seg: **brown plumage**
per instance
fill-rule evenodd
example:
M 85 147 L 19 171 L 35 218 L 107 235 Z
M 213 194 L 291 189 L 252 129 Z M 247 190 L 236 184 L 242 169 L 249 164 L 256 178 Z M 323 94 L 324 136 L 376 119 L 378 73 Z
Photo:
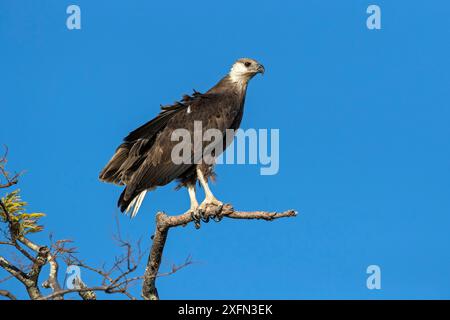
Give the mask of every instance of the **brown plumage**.
M 194 130 L 194 121 L 200 121 L 204 132 L 209 129 L 218 129 L 224 134 L 227 129 L 237 129 L 242 119 L 248 81 L 256 74 L 265 72 L 263 66 L 254 60 L 250 59 L 240 59 L 233 66 L 229 74 L 223 78 L 213 87 L 203 94 L 196 91 L 191 95 L 184 95 L 182 100 L 169 106 L 164 106 L 158 116 L 130 133 L 116 150 L 112 158 L 101 172 L 99 178 L 103 181 L 126 186 L 119 198 L 118 205 L 121 211 L 133 209 L 131 216 L 135 216 L 147 191 L 167 184 L 177 179 L 180 186 L 194 188 L 199 174 L 204 176 L 206 180 L 214 175 L 212 166 L 202 163 L 194 164 L 175 164 L 171 158 L 172 148 L 180 142 L 171 140 L 172 132 L 177 129 L 186 129 L 193 138 Z M 213 196 L 208 187 L 200 180 L 207 193 L 207 202 L 219 202 Z M 194 193 L 194 198 L 191 197 L 191 210 L 196 209 L 198 205 L 195 199 L 195 188 Z M 203 142 L 203 148 L 210 142 Z M 191 150 L 193 156 L 194 152 L 193 146 Z

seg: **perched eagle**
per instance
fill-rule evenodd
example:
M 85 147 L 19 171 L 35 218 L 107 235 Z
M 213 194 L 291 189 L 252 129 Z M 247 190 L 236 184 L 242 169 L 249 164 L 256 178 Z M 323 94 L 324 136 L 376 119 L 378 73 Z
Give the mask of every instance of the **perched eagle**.
M 131 211 L 131 218 L 136 215 L 147 192 L 156 188 L 167 184 L 176 179 L 179 183 L 179 187 L 184 186 L 188 188 L 191 204 L 189 211 L 197 218 L 208 204 L 223 205 L 213 195 L 208 185 L 208 179 L 214 178 L 213 165 L 200 162 L 175 164 L 171 157 L 173 147 L 179 142 L 172 140 L 172 133 L 177 129 L 186 129 L 193 137 L 194 133 L 194 121 L 200 121 L 203 130 L 218 129 L 223 133 L 223 144 L 226 149 L 225 133 L 227 129 L 238 129 L 242 119 L 246 92 L 249 81 L 257 74 L 265 71 L 264 66 L 252 59 L 243 58 L 236 61 L 228 74 L 224 77 L 213 87 L 203 94 L 196 91 L 190 96 L 185 95 L 181 101 L 169 106 L 164 106 L 158 116 L 130 133 L 116 150 L 113 156 L 101 172 L 98 178 L 102 181 L 126 186 L 119 198 L 118 205 L 121 211 L 127 213 Z M 197 179 L 205 191 L 205 199 L 200 206 L 196 200 L 195 189 Z

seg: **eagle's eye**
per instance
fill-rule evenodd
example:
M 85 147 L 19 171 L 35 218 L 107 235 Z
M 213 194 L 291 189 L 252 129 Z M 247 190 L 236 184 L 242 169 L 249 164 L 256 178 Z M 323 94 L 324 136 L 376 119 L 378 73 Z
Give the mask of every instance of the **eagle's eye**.
M 247 67 L 249 67 L 251 64 L 251 62 L 246 62 L 243 64 Z

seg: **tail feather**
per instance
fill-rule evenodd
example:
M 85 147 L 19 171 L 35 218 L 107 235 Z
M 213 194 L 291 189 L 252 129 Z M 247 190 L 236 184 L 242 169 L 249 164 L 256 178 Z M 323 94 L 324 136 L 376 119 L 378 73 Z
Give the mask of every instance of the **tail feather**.
M 131 214 L 130 215 L 132 219 L 136 216 L 144 199 L 147 192 L 147 190 L 144 190 L 129 199 L 125 200 L 124 197 L 126 190 L 124 190 L 120 196 L 118 201 L 118 205 L 121 211 L 125 213 L 125 214 L 129 214 L 131 210 Z
M 123 168 L 123 166 L 127 161 L 129 157 L 129 153 L 131 145 L 128 143 L 122 143 L 117 149 L 115 153 L 107 164 L 102 170 L 99 175 L 99 179 L 102 181 L 112 183 L 119 185 L 123 185 L 126 181 L 123 181 L 123 173 L 126 171 L 127 167 Z
M 137 214 L 144 199 L 147 192 L 147 190 L 143 190 L 138 196 L 133 199 L 132 204 L 128 207 L 126 212 L 130 212 L 129 211 L 132 207 L 131 218 L 134 218 Z

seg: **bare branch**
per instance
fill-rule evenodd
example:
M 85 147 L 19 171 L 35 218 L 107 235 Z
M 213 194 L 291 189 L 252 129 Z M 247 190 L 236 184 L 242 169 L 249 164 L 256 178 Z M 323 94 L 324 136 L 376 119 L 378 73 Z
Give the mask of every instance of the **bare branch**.
M 47 262 L 48 256 L 50 251 L 49 248 L 44 246 L 44 247 L 39 248 L 37 256 L 34 263 L 31 268 L 30 272 L 28 273 L 28 277 L 34 282 L 37 284 L 37 281 L 40 274 L 42 268 Z
M 21 174 L 22 173 L 16 173 L 11 177 L 9 173 L 5 170 L 5 166 L 7 162 L 8 151 L 9 151 L 7 146 L 4 146 L 5 150 L 4 154 L 0 159 L 0 175 L 2 175 L 4 180 L 5 180 L 5 183 L 1 183 L 0 184 L 0 189 L 4 188 L 8 188 L 18 183 L 18 179 Z M 1 182 L 1 178 L 0 181 Z
M 123 240 L 120 230 L 119 223 L 117 219 L 117 232 L 113 236 L 114 239 L 118 244 L 124 250 L 124 254 L 115 257 L 115 260 L 111 267 L 107 268 L 104 266 L 101 268 L 96 268 L 89 265 L 72 254 L 71 253 L 65 254 L 65 260 L 66 264 L 80 267 L 100 275 L 102 279 L 102 286 L 92 287 L 96 289 L 89 291 L 90 288 L 83 283 L 75 284 L 74 291 L 65 291 L 63 290 L 59 293 L 63 295 L 67 292 L 77 292 L 84 299 L 95 299 L 95 291 L 103 291 L 108 294 L 112 294 L 116 293 L 123 294 L 130 299 L 136 299 L 129 293 L 129 289 L 136 281 L 142 281 L 143 276 L 138 276 L 130 277 L 137 269 L 144 255 L 140 247 L 140 241 L 137 242 L 137 245 L 133 245 L 130 241 Z M 53 297 L 56 292 L 50 296 Z
M 144 276 L 144 281 L 142 289 L 142 297 L 147 300 L 158 300 L 159 298 L 155 282 L 159 275 L 158 271 L 160 266 L 163 252 L 170 228 L 181 226 L 185 226 L 194 220 L 190 212 L 185 213 L 177 216 L 169 216 L 160 211 L 156 216 L 156 225 L 155 232 L 152 238 L 153 242 L 147 264 Z M 213 205 L 207 207 L 203 216 L 205 222 L 208 222 L 210 218 L 220 221 L 224 217 L 235 219 L 259 219 L 269 221 L 281 218 L 290 217 L 295 217 L 298 213 L 292 209 L 281 213 L 260 211 L 247 212 L 239 211 L 235 211 L 231 205 L 227 204 L 220 208 Z M 198 221 L 195 227 L 199 227 Z
M 78 292 L 79 296 L 84 300 L 96 300 L 97 298 L 95 291 L 91 290 L 86 285 L 81 279 L 77 277 L 75 280 L 75 287 L 81 289 L 87 289 Z
M 52 289 L 53 292 L 57 292 L 62 290 L 58 281 L 58 277 L 59 265 L 56 259 L 56 256 L 49 253 L 48 256 L 48 262 L 50 266 L 49 277 L 42 285 L 44 288 L 48 288 Z M 62 295 L 58 295 L 53 299 L 58 300 L 64 299 Z
M 0 296 L 3 296 L 9 298 L 11 300 L 17 300 L 17 298 L 10 292 L 6 290 L 0 290 Z
M 15 277 L 12 275 L 10 275 L 2 279 L 0 279 L 0 283 L 6 282 L 7 281 Z
M 14 277 L 26 285 L 27 284 L 29 280 L 27 274 L 26 274 L 21 270 L 12 264 L 4 258 L 5 257 L 0 256 L 0 267 L 1 267 L 8 272 Z
M 172 269 L 168 272 L 162 273 L 158 273 L 157 277 L 160 277 L 169 276 L 186 267 L 194 263 L 192 260 L 192 257 L 189 255 L 186 259 L 184 263 L 180 265 L 172 265 Z
M 55 298 L 57 296 L 63 296 L 70 293 L 78 293 L 78 294 L 92 291 L 93 292 L 97 291 L 101 291 L 105 292 L 106 288 L 105 286 L 100 286 L 98 287 L 86 287 L 80 288 L 66 289 L 56 292 L 50 294 L 46 296 L 40 298 L 37 300 L 51 300 Z
M 0 266 L 21 282 L 22 282 L 25 287 L 30 298 L 34 300 L 39 298 L 41 296 L 40 293 L 39 289 L 36 283 L 31 279 L 30 279 L 28 275 L 5 259 L 5 258 L 0 256 Z

